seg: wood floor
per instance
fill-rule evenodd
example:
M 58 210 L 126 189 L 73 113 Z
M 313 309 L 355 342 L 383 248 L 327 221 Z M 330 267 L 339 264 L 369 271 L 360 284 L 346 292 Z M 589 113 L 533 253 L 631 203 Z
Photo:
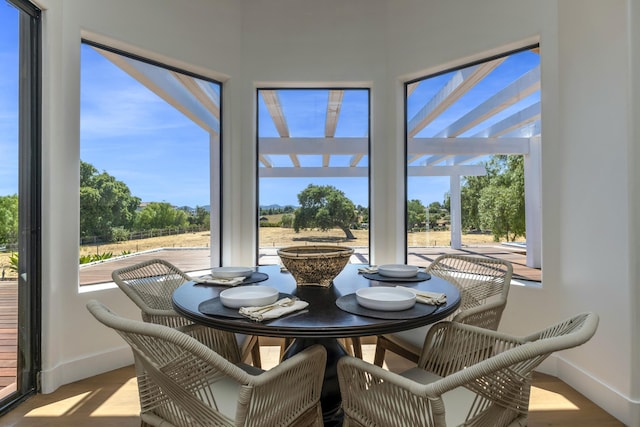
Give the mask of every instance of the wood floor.
M 9 413 L 0 418 L 0 425 L 5 427 L 20 426 L 112 426 L 117 427 L 140 426 L 138 415 L 139 409 L 136 383 L 133 368 L 126 367 L 61 387 L 53 394 L 33 396 Z M 536 374 L 530 404 L 529 426 L 606 427 L 622 426 L 624 425 L 567 385 L 555 378 L 542 374 Z M 263 365 L 267 368 L 277 363 L 280 349 L 271 342 L 261 346 Z M 409 362 L 389 353 L 386 362 L 387 368 L 393 371 L 399 371 L 409 367 Z M 374 345 L 363 345 L 364 360 L 372 361 Z

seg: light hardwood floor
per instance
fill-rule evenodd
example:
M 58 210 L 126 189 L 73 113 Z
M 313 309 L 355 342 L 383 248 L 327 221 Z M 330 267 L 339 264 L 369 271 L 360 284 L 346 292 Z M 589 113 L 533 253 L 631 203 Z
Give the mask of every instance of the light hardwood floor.
M 140 425 L 137 389 L 133 367 L 130 366 L 60 387 L 55 393 L 34 396 L 7 414 L 0 418 L 0 426 L 98 426 L 131 427 Z M 529 427 L 546 426 L 592 426 L 605 427 L 622 426 L 624 425 L 557 378 L 542 374 L 536 374 L 530 404 Z M 268 368 L 278 362 L 280 346 L 270 345 L 263 345 L 260 350 L 264 367 Z M 393 371 L 400 371 L 410 366 L 406 360 L 389 353 L 386 362 L 386 367 Z M 363 345 L 363 358 L 369 361 L 373 359 L 374 345 Z

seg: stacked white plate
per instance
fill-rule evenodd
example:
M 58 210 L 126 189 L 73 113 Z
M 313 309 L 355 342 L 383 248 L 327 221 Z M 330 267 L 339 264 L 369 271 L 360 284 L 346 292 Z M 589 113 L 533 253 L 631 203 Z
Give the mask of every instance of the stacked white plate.
M 394 278 L 408 278 L 415 277 L 418 272 L 418 267 L 409 265 L 401 264 L 387 264 L 378 266 L 378 273 L 381 275 Z
M 239 267 L 229 266 L 227 267 L 216 267 L 211 269 L 211 273 L 212 277 L 217 278 L 221 278 L 228 279 L 236 277 L 247 277 L 251 276 L 254 271 L 254 269 L 250 267 Z
M 356 299 L 359 305 L 373 310 L 388 311 L 397 311 L 409 309 L 415 305 L 416 301 L 416 295 L 412 292 L 406 289 L 394 287 L 369 287 L 356 290 Z
M 275 303 L 278 299 L 279 293 L 277 289 L 269 286 L 241 286 L 224 290 L 219 295 L 220 301 L 225 307 L 232 308 L 236 308 L 254 306 L 262 306 Z

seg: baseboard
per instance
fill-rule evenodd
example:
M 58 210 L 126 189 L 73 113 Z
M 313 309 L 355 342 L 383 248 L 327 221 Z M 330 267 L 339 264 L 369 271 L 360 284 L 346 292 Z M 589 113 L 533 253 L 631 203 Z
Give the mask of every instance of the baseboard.
M 41 393 L 46 394 L 54 392 L 61 386 L 93 376 L 129 365 L 133 364 L 133 358 L 131 348 L 127 345 L 123 345 L 122 347 L 114 348 L 101 353 L 91 354 L 83 358 L 63 363 L 51 369 L 42 370 L 41 375 Z
M 608 386 L 565 359 L 559 354 L 552 354 L 535 370 L 556 377 L 575 389 L 601 408 L 627 426 L 635 426 L 640 418 L 640 402 L 634 401 Z

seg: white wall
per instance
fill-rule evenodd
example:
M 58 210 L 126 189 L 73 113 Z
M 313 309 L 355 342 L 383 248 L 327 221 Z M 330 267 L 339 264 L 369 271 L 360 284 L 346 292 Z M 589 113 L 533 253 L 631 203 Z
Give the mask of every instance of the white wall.
M 539 40 L 541 46 L 543 122 L 542 163 L 544 288 L 513 287 L 502 329 L 523 335 L 581 311 L 596 310 L 602 319 L 596 336 L 583 347 L 561 353 L 544 366 L 629 425 L 638 420 L 638 371 L 633 360 L 638 358 L 637 317 L 636 264 L 639 236 L 632 218 L 639 212 L 638 175 L 628 164 L 640 156 L 631 143 L 640 132 L 630 119 L 629 105 L 638 106 L 638 81 L 630 77 L 630 29 L 638 36 L 637 18 L 628 22 L 628 1 L 568 0 L 456 0 L 324 0 L 193 0 L 177 2 L 146 0 L 43 0 L 45 11 L 44 235 L 43 390 L 48 393 L 62 384 L 130 362 L 130 356 L 120 339 L 93 320 L 83 307 L 87 299 L 96 297 L 124 315 L 135 317 L 138 313 L 116 289 L 78 294 L 78 177 L 79 45 L 81 35 L 224 81 L 224 165 L 230 165 L 223 174 L 224 263 L 253 263 L 256 249 L 255 224 L 255 88 L 286 85 L 371 87 L 372 98 L 372 262 L 400 262 L 404 257 L 402 222 L 403 188 L 402 81 Z M 635 88 L 635 105 L 628 102 L 631 88 Z

